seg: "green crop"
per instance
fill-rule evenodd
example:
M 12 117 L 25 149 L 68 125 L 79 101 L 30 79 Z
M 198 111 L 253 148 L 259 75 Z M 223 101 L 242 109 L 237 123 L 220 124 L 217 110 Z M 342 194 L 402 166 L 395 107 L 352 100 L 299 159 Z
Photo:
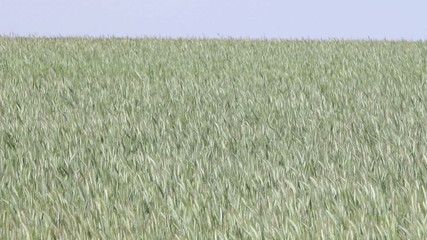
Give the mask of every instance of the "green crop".
M 423 239 L 427 234 L 427 45 L 423 42 L 327 41 L 310 41 L 114 39 L 33 39 L 2 37 L 0 41 L 0 239 Z

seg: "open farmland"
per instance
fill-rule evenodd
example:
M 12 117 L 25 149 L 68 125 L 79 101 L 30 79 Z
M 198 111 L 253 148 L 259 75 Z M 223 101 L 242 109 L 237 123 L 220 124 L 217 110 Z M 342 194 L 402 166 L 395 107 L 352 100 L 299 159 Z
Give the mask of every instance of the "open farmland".
M 423 239 L 427 233 L 427 42 L 323 41 L 294 41 L 115 39 L 42 39 L 0 38 L 0 239 L 298 239 Z

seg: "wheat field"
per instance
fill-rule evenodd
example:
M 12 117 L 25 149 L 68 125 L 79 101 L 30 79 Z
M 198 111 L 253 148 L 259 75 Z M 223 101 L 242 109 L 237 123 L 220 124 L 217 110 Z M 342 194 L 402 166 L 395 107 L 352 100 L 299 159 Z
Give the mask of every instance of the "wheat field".
M 278 40 L 147 39 L 19 38 L 1 37 L 0 42 L 0 239 L 425 239 L 427 230 L 427 42 Z

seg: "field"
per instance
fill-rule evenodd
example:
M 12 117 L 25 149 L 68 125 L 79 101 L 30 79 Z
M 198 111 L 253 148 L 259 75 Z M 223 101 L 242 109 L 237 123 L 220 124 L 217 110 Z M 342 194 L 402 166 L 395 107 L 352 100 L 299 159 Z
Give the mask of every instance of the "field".
M 2 37 L 0 45 L 0 239 L 423 239 L 427 233 L 427 42 L 347 41 L 315 41 L 119 39 L 33 39 Z

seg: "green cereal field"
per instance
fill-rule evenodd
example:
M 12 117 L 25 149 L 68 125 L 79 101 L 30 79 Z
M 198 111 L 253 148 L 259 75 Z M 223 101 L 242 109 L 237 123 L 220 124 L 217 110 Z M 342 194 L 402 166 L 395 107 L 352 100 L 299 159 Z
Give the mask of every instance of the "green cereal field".
M 18 38 L 0 37 L 0 239 L 306 239 L 425 239 L 427 232 L 427 42 L 283 40 L 134 39 L 34 38 Z

